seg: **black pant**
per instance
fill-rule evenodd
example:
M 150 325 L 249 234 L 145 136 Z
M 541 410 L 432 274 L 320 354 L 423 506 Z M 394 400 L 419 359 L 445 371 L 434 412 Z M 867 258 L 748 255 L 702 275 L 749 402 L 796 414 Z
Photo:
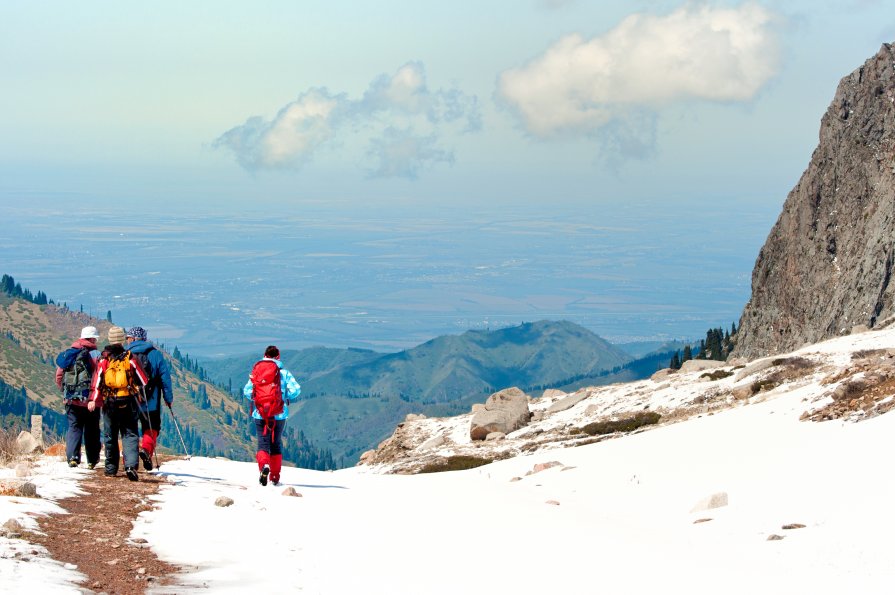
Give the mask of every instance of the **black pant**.
M 83 440 L 87 461 L 90 465 L 98 463 L 100 454 L 100 411 L 90 412 L 86 406 L 81 406 L 68 403 L 65 407 L 68 425 L 66 435 L 66 457 L 68 461 L 74 460 L 80 464 L 81 460 L 81 444 Z
M 120 454 L 117 437 L 121 436 L 125 468 L 137 468 L 139 439 L 138 428 L 138 411 L 135 399 L 130 397 L 123 399 L 106 399 L 103 409 L 104 431 L 104 440 L 106 452 L 105 467 L 105 472 L 109 474 L 117 473 L 120 459 Z
M 272 455 L 282 455 L 282 433 L 286 424 L 286 420 L 271 420 L 271 424 L 265 428 L 265 422 L 260 419 L 254 419 L 256 430 L 258 445 L 258 451 L 262 451 Z

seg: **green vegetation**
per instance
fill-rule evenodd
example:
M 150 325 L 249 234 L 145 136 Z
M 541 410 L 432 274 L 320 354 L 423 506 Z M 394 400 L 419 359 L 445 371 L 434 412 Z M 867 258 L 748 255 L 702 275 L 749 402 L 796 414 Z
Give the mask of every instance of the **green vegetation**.
M 657 424 L 661 418 L 660 414 L 653 412 L 640 412 L 632 416 L 621 420 L 595 422 L 580 428 L 581 432 L 585 433 L 592 436 L 609 434 L 619 432 L 630 432 L 644 426 Z
M 423 467 L 418 473 L 430 473 L 471 469 L 489 464 L 494 461 L 491 459 L 465 455 L 457 455 L 438 460 Z
M 708 359 L 725 362 L 736 343 L 736 336 L 737 330 L 736 323 L 732 323 L 730 331 L 726 331 L 720 327 L 707 330 L 706 339 L 702 340 L 695 348 L 695 356 L 693 354 L 694 348 L 689 345 L 684 346 L 683 353 L 677 350 L 673 355 L 668 367 L 672 369 L 680 369 L 683 363 L 691 359 Z
M 26 288 L 23 289 L 21 285 L 15 281 L 13 277 L 5 274 L 0 279 L 0 291 L 12 297 L 20 298 L 38 305 L 45 305 L 55 303 L 51 300 L 48 300 L 47 296 L 43 291 L 38 291 L 36 295 Z

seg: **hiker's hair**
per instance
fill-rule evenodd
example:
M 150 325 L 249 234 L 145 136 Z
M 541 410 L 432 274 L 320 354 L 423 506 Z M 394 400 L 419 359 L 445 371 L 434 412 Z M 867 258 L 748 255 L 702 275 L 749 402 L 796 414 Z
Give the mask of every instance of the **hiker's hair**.
M 279 349 L 273 345 L 269 345 L 265 350 L 264 356 L 270 358 L 278 358 L 280 354 Z

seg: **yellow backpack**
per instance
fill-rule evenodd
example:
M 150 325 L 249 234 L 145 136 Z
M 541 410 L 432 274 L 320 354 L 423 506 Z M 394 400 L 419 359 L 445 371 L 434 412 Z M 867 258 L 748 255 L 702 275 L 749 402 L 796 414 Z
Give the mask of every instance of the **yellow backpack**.
M 135 388 L 132 381 L 132 373 L 129 352 L 125 352 L 120 356 L 110 360 L 104 372 L 103 379 L 106 386 L 110 391 L 112 396 L 118 398 L 128 397 L 135 393 Z

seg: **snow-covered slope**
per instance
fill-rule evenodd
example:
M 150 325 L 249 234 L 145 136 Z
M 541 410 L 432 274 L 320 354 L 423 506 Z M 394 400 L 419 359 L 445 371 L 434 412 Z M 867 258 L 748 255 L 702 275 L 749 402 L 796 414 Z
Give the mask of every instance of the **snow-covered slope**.
M 890 593 L 895 580 L 888 547 L 895 532 L 895 518 L 887 505 L 895 496 L 895 479 L 886 460 L 895 432 L 895 415 L 884 414 L 891 402 L 888 371 L 895 360 L 895 329 L 840 338 L 764 362 L 754 362 L 714 381 L 696 372 L 632 384 L 592 389 L 588 397 L 569 409 L 548 415 L 502 440 L 477 446 L 468 440 L 469 418 L 423 419 L 403 424 L 410 443 L 442 436 L 449 440 L 429 452 L 412 448 L 402 460 L 327 473 L 296 469 L 284 469 L 282 486 L 259 486 L 254 465 L 202 458 L 166 463 L 160 472 L 170 480 L 152 510 L 140 514 L 132 536 L 146 539 L 161 558 L 185 567 L 177 592 L 192 586 L 228 592 L 377 593 L 383 594 L 600 592 L 651 593 L 671 590 L 692 593 Z M 569 431 L 593 420 L 645 409 L 664 413 L 663 422 L 637 432 L 571 448 L 565 447 L 595 438 Z M 430 458 L 466 451 L 503 456 L 521 453 L 468 471 L 415 475 L 385 474 Z M 562 395 L 532 403 L 532 410 L 547 410 Z M 231 507 L 214 506 L 219 495 L 233 498 Z M 58 573 L 50 579 L 62 586 L 71 578 Z M 302 497 L 283 496 L 285 487 L 293 487 Z M 536 464 L 560 463 L 535 473 Z M 7 581 L 6 566 L 0 565 L 0 583 Z M 727 505 L 708 508 L 710 497 Z M 0 517 L 22 513 L 0 508 Z

